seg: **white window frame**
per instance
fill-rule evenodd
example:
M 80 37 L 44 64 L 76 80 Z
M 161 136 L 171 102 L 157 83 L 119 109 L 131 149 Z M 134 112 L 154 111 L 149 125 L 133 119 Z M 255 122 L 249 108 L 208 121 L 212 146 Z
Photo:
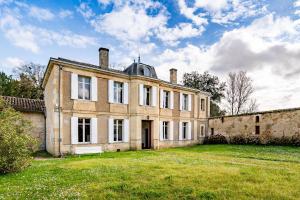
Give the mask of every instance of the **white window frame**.
M 163 90 L 163 108 L 169 109 L 170 107 L 170 103 L 171 99 L 170 98 L 171 94 L 170 93 L 172 92 L 165 90 Z
M 122 119 L 114 119 L 113 122 L 113 142 L 123 142 L 124 140 L 124 120 Z M 120 133 L 119 132 L 121 131 L 121 140 L 119 140 L 119 135 Z M 121 121 L 121 127 L 119 127 L 120 123 Z M 115 137 L 115 133 L 116 135 L 116 140 Z M 116 129 L 116 134 L 115 132 Z
M 182 122 L 182 140 L 187 140 L 188 138 L 188 126 L 189 126 L 188 122 Z
M 188 111 L 189 105 L 189 95 L 187 94 L 182 94 L 182 102 L 183 100 L 182 105 L 182 110 L 187 111 Z
M 170 138 L 169 134 L 170 122 L 168 121 L 163 121 L 162 123 L 163 129 L 162 127 L 163 133 L 162 132 L 163 135 L 163 140 L 169 140 Z
M 124 83 L 115 81 L 113 83 L 113 89 L 114 99 L 114 103 L 116 103 L 123 104 L 124 102 Z
M 81 100 L 91 100 L 92 97 L 90 96 L 92 95 L 91 92 L 91 77 L 84 76 L 78 75 L 78 99 Z M 89 85 L 89 98 L 86 98 L 85 95 L 85 86 L 88 85 Z M 81 86 L 79 85 L 82 85 L 82 98 L 80 98 L 80 90 Z M 81 78 L 84 81 L 80 81 Z M 90 81 L 87 81 L 88 80 Z
M 77 126 L 78 132 L 77 140 L 78 144 L 90 144 L 92 139 L 91 136 L 92 138 L 92 131 L 91 118 L 78 118 L 78 128 Z M 89 141 L 85 141 L 86 132 L 85 127 L 88 124 L 90 126 L 89 131 L 90 129 L 90 133 L 88 134 L 90 134 Z M 83 141 L 81 142 L 79 142 L 79 125 L 82 125 L 82 132 Z M 90 120 L 89 124 L 88 122 L 87 124 L 86 120 Z M 82 124 L 79 121 L 80 120 L 82 120 Z
M 152 90 L 150 86 L 144 85 L 143 90 L 143 94 L 144 92 L 143 97 L 144 97 L 143 104 L 145 106 L 151 106 L 152 104 L 152 96 L 151 92 Z M 149 104 L 147 104 L 147 96 L 149 99 Z

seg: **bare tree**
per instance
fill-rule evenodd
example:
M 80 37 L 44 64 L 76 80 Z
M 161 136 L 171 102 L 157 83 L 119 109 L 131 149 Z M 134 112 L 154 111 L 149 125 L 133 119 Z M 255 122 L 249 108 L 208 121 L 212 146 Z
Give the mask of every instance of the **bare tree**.
M 38 64 L 30 62 L 30 63 L 25 64 L 17 68 L 14 72 L 17 76 L 21 77 L 22 76 L 26 76 L 32 80 L 36 85 L 40 86 L 42 82 L 43 77 L 45 69 L 45 66 L 43 65 Z
M 251 97 L 254 91 L 251 78 L 246 75 L 248 74 L 244 71 L 241 71 L 237 73 L 229 73 L 227 81 L 226 97 L 225 98 L 227 103 L 227 107 L 228 111 L 231 115 L 244 113 L 249 112 L 253 112 L 258 108 L 256 101 L 257 100 L 251 99 Z

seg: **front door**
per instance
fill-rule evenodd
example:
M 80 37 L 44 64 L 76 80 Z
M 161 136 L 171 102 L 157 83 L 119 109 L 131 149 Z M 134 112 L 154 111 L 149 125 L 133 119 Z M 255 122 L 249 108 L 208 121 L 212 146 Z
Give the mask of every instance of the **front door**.
M 151 121 L 142 121 L 142 149 L 150 149 L 151 147 Z

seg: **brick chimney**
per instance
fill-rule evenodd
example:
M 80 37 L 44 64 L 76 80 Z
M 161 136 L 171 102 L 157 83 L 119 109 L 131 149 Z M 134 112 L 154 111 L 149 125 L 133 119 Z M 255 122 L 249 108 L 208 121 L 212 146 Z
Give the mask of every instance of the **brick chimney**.
M 109 66 L 109 49 L 101 47 L 100 49 L 99 47 L 99 66 L 102 68 L 108 68 Z
M 177 84 L 177 69 L 173 68 L 171 69 L 170 70 L 170 82 L 174 84 Z

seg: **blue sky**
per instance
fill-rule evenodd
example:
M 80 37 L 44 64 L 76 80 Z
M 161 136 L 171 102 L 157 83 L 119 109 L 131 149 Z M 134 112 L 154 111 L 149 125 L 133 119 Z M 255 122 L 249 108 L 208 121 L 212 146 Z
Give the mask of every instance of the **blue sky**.
M 254 96 L 258 101 L 260 110 L 300 106 L 300 65 L 300 1 L 286 0 L 197 0 L 193 1 L 179 0 L 149 1 L 143 0 L 132 1 L 116 0 L 71 0 L 67 1 L 39 0 L 28 1 L 24 0 L 0 0 L 0 66 L 2 71 L 12 73 L 13 69 L 26 62 L 34 62 L 46 65 L 50 57 L 62 57 L 94 64 L 98 64 L 98 47 L 105 47 L 110 49 L 110 63 L 113 68 L 123 68 L 129 65 L 140 53 L 142 62 L 155 66 L 160 78 L 168 80 L 169 74 L 169 69 L 173 67 L 178 68 L 180 79 L 183 73 L 195 70 L 201 72 L 208 71 L 219 76 L 222 80 L 226 80 L 227 73 L 234 71 L 246 70 L 253 80 L 256 90 Z

